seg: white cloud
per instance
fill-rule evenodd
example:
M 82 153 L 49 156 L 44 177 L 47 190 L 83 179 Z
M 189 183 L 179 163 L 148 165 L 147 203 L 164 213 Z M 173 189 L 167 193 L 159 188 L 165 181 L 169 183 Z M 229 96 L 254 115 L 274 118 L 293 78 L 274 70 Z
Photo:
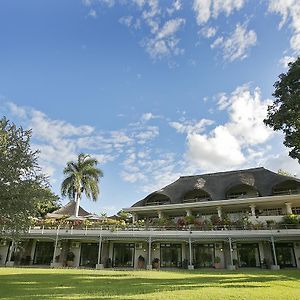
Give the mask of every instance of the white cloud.
M 211 125 L 215 122 L 214 121 L 206 119 L 202 119 L 199 121 L 190 121 L 186 120 L 182 122 L 170 122 L 169 124 L 172 128 L 176 129 L 177 132 L 182 133 L 200 133 L 204 131 L 206 127 Z
M 145 46 L 146 50 L 153 59 L 159 59 L 166 56 L 173 55 L 178 55 L 183 53 L 183 50 L 178 47 L 179 40 L 176 36 L 176 34 L 181 28 L 185 23 L 185 19 L 179 18 L 175 18 L 177 19 L 173 19 L 166 21 L 161 28 L 155 27 L 154 33 L 156 33 L 151 37 L 146 39 L 143 44 Z
M 227 17 L 231 14 L 236 10 L 240 10 L 244 5 L 245 1 L 243 0 L 194 0 L 193 5 L 193 9 L 196 15 L 196 20 L 199 26 L 200 25 L 205 24 L 212 17 L 216 19 L 221 13 L 224 13 Z
M 290 45 L 292 49 L 293 50 L 298 53 L 299 53 L 300 49 L 300 1 L 298 0 L 269 0 L 269 8 L 268 6 L 269 11 L 281 15 L 282 18 L 278 28 L 282 28 L 285 23 L 289 22 L 290 26 L 292 30 L 292 36 L 290 40 Z
M 214 27 L 204 27 L 200 30 L 200 34 L 206 38 L 210 38 L 215 36 L 217 32 L 217 29 Z
M 161 117 L 158 116 L 153 114 L 154 113 L 148 112 L 146 113 L 144 113 L 141 118 L 142 121 L 148 121 L 152 119 L 156 119 Z
M 281 58 L 279 62 L 284 68 L 288 68 L 288 64 L 291 62 L 292 64 L 296 59 L 296 57 L 294 56 L 285 56 Z
M 223 49 L 223 56 L 224 60 L 228 60 L 231 62 L 238 59 L 242 60 L 248 56 L 248 49 L 256 45 L 257 39 L 256 33 L 252 30 L 247 31 L 246 25 L 237 24 L 235 29 L 233 33 L 229 36 L 225 38 L 226 37 L 218 37 L 215 41 L 211 46 L 212 50 L 213 49 L 218 47 Z
M 237 88 L 230 94 L 222 93 L 218 94 L 216 98 L 219 109 L 226 110 L 228 118 L 227 122 L 218 125 L 214 128 L 210 130 L 205 126 L 214 124 L 211 120 L 203 119 L 197 122 L 194 121 L 176 122 L 169 123 L 171 127 L 175 128 L 178 132 L 187 134 L 186 139 L 187 148 L 185 158 L 190 166 L 196 166 L 202 170 L 209 171 L 213 171 L 243 167 L 247 164 L 255 161 L 262 156 L 265 150 L 264 144 L 273 136 L 273 131 L 264 125 L 263 120 L 266 116 L 268 104 L 271 104 L 271 100 L 263 100 L 259 88 L 251 89 L 248 85 L 244 85 Z
M 119 23 L 128 27 L 131 27 L 133 20 L 133 16 L 124 16 L 119 19 Z
M 90 9 L 89 14 L 88 12 L 88 16 L 89 16 L 93 18 L 97 18 L 97 13 L 95 9 Z

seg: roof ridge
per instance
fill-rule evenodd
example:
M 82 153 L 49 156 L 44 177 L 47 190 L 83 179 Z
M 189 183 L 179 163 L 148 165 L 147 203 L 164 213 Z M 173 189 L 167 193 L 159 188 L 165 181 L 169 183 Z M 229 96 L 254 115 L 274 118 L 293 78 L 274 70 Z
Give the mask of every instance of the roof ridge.
M 205 176 L 216 175 L 221 175 L 231 173 L 236 173 L 250 171 L 266 170 L 270 171 L 269 170 L 264 168 L 265 167 L 254 167 L 256 168 L 252 168 L 239 170 L 223 171 L 211 173 L 207 173 L 194 175 L 180 176 L 180 178 L 197 177 Z

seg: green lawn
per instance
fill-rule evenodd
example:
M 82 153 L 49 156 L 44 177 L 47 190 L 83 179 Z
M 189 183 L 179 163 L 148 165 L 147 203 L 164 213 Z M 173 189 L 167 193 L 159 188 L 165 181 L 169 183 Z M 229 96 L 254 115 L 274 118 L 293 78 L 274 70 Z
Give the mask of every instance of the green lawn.
M 292 270 L 270 271 L 264 270 L 246 270 L 233 272 L 212 270 L 202 271 L 129 271 L 66 269 L 7 268 L 0 268 L 0 299 L 159 299 L 163 300 L 168 299 L 243 299 L 300 299 L 300 270 Z

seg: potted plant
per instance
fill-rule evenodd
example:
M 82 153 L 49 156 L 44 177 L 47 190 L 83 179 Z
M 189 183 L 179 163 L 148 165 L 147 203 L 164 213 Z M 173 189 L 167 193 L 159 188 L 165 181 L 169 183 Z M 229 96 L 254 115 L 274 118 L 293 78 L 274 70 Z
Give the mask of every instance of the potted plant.
M 160 260 L 158 258 L 154 258 L 152 261 L 152 268 L 155 269 L 159 269 L 160 265 L 159 264 Z
M 218 269 L 221 268 L 221 258 L 218 256 L 217 255 L 214 259 L 214 268 Z
M 67 265 L 68 267 L 72 267 L 74 265 L 74 261 L 75 255 L 74 253 L 70 251 L 69 253 L 68 251 L 67 258 Z
M 138 268 L 140 269 L 144 269 L 145 267 L 145 259 L 141 254 L 138 258 Z

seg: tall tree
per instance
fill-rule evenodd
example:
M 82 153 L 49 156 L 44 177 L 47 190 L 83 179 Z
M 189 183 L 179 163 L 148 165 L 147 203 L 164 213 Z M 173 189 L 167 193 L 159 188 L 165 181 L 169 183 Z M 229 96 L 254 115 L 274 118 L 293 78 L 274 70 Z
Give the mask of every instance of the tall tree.
M 27 229 L 30 224 L 30 217 L 37 215 L 39 212 L 39 206 L 47 202 L 55 203 L 58 199 L 51 191 L 46 177 L 42 173 L 38 163 L 38 151 L 33 151 L 30 146 L 31 130 L 25 130 L 21 127 L 19 128 L 14 124 L 3 117 L 0 121 L 0 213 L 0 226 L 5 228 L 0 234 L 9 234 L 10 236 L 17 235 Z
M 74 214 L 77 218 L 81 199 L 82 195 L 85 194 L 87 198 L 91 199 L 96 202 L 99 194 L 99 178 L 103 177 L 103 173 L 97 166 L 97 160 L 93 158 L 86 154 L 80 153 L 76 162 L 72 161 L 68 162 L 66 168 L 65 166 L 64 171 L 65 178 L 61 186 L 61 191 L 63 196 L 68 196 L 69 199 L 76 202 L 75 210 Z
M 291 149 L 289 155 L 300 163 L 300 56 L 294 63 L 289 63 L 289 69 L 287 73 L 279 75 L 279 80 L 275 82 L 274 86 L 275 88 L 273 95 L 275 99 L 274 103 L 268 107 L 268 113 L 267 117 L 264 121 L 264 123 L 272 128 L 276 131 L 282 130 L 285 136 L 284 145 Z

